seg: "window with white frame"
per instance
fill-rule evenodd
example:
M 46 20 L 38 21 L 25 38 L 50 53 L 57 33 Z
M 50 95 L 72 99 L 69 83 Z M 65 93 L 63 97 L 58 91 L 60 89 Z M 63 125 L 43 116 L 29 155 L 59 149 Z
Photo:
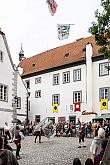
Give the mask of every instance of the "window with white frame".
M 71 82 L 70 81 L 70 71 L 66 71 L 68 72 L 63 72 L 63 84 Z
M 52 106 L 54 104 L 58 104 L 59 106 L 60 102 L 60 94 L 53 94 L 52 97 Z
M 30 80 L 26 80 L 25 82 L 27 89 L 30 89 Z
M 74 91 L 73 94 L 73 103 L 78 102 L 82 102 L 82 91 Z
M 8 101 L 8 86 L 1 84 L 0 85 L 0 100 L 3 101 Z
M 36 90 L 35 93 L 35 98 L 40 98 L 41 96 L 41 90 Z
M 101 102 L 101 99 L 108 99 L 109 97 L 109 90 L 110 88 L 108 87 L 103 87 L 105 88 L 100 88 L 99 91 L 99 99 Z
M 59 85 L 59 73 L 57 74 L 53 74 L 53 85 Z
M 35 77 L 35 84 L 41 83 L 41 77 L 37 77 L 36 79 Z
M 81 79 L 81 69 L 75 69 L 77 70 L 73 70 L 73 81 L 75 82 L 76 81 L 80 81 Z
M 0 62 L 3 62 L 3 51 L 0 50 Z
M 99 66 L 99 76 L 102 76 L 110 74 L 109 73 L 109 68 L 108 70 L 109 64 L 110 63 L 106 62 L 104 63 L 100 63 Z

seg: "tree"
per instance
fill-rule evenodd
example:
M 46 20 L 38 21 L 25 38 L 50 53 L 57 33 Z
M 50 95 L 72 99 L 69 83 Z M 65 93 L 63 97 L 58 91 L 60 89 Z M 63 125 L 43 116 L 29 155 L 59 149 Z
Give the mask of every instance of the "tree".
M 99 12 L 98 9 L 95 11 L 95 17 L 97 21 L 96 22 L 92 22 L 92 26 L 89 28 L 89 32 L 96 37 L 95 38 L 95 39 L 98 45 L 100 46 L 99 53 L 103 54 L 108 58 L 110 59 L 110 0 L 101 0 L 101 5 L 103 9 L 102 13 Z

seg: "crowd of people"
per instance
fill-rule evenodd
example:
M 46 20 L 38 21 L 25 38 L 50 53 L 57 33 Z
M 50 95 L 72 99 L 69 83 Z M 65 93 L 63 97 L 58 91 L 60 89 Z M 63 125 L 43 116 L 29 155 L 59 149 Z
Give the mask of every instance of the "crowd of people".
M 97 122 L 95 121 L 87 123 L 81 122 L 78 118 L 78 120 L 75 124 L 74 120 L 73 122 L 64 122 L 54 123 L 50 122 L 50 123 L 46 125 L 44 129 L 40 126 L 38 122 L 31 123 L 23 125 L 21 124 L 17 124 L 15 127 L 15 125 L 10 129 L 7 122 L 5 123 L 4 130 L 4 135 L 0 136 L 0 165 L 5 165 L 5 163 L 4 164 L 2 163 L 3 161 L 4 163 L 7 156 L 5 156 L 9 154 L 9 158 L 12 160 L 6 160 L 12 162 L 13 161 L 15 165 L 19 163 L 16 161 L 20 159 L 20 158 L 21 140 L 25 138 L 23 137 L 29 135 L 35 135 L 35 142 L 34 140 L 35 144 L 38 136 L 39 138 L 38 140 L 40 144 L 41 142 L 41 136 L 43 135 L 49 138 L 50 136 L 48 135 L 52 135 L 54 130 L 55 135 L 53 136 L 62 137 L 60 136 L 70 137 L 68 136 L 75 137 L 79 137 L 78 148 L 85 147 L 86 147 L 85 142 L 85 137 L 92 138 L 93 138 L 92 144 L 91 144 L 90 148 L 91 158 L 89 158 L 85 161 L 85 165 L 93 165 L 99 165 L 99 164 L 103 157 L 108 140 L 108 138 L 110 135 L 110 123 L 107 121 L 99 122 L 98 120 Z M 15 143 L 16 147 L 16 156 L 14 156 L 12 152 L 13 150 L 9 144 L 8 146 L 8 141 L 13 142 Z M 81 162 L 78 157 L 73 161 L 73 165 L 80 165 L 82 163 Z M 3 158 L 4 156 L 4 160 Z

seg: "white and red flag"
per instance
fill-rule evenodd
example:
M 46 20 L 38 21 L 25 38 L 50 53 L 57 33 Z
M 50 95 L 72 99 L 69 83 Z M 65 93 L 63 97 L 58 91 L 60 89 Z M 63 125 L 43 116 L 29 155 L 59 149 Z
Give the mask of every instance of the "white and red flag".
M 57 6 L 58 6 L 56 2 L 54 1 L 56 0 L 47 0 L 47 5 L 48 3 L 49 10 L 52 16 L 56 13 Z

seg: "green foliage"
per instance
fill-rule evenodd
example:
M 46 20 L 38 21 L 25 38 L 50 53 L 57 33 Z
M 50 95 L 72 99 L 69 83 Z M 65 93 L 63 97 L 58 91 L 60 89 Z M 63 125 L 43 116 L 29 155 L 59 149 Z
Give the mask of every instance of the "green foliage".
M 96 22 L 92 22 L 92 26 L 89 28 L 89 32 L 93 35 L 95 36 L 96 41 L 99 46 L 101 46 L 100 50 L 98 51 L 103 54 L 109 58 L 110 58 L 110 0 L 101 0 L 101 5 L 103 9 L 102 13 L 99 12 L 98 9 L 95 11 L 95 14 Z

